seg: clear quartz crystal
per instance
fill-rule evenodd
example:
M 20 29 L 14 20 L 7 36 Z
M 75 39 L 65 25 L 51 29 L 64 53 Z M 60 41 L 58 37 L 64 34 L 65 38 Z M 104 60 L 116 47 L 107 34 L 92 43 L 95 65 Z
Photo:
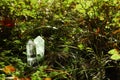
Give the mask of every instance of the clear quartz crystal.
M 27 49 L 27 61 L 30 66 L 32 66 L 34 64 L 36 56 L 36 47 L 35 43 L 31 40 L 29 40 L 26 47 Z
M 27 63 L 31 66 L 35 63 L 39 63 L 39 62 L 44 56 L 44 50 L 45 52 L 44 45 L 45 47 L 44 43 L 45 45 L 44 40 L 42 37 L 38 36 L 33 40 L 35 41 L 33 41 L 30 39 L 27 44 L 26 46 L 27 50 Z
M 43 38 L 39 36 L 35 38 L 34 41 L 34 42 L 36 46 L 36 52 L 38 56 L 39 54 L 42 58 L 44 55 L 44 39 L 41 39 Z

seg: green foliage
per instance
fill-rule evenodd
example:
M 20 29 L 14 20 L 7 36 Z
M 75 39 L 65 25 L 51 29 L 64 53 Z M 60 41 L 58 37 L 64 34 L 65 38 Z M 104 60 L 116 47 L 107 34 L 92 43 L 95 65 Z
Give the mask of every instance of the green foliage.
M 15 74 L 18 76 L 28 76 L 28 74 L 23 73 L 31 71 L 25 68 L 29 67 L 28 66 L 26 62 L 26 44 L 28 40 L 29 39 L 33 39 L 39 35 L 43 37 L 45 40 L 45 57 L 43 61 L 37 66 L 41 66 L 32 73 L 29 73 L 32 79 L 35 80 L 42 80 L 43 77 L 51 77 L 55 79 L 56 80 L 60 79 L 73 80 L 101 80 L 105 79 L 106 75 L 105 69 L 110 66 L 106 66 L 106 64 L 110 61 L 115 60 L 119 61 L 119 51 L 116 51 L 116 48 L 119 49 L 120 31 L 120 26 L 119 22 L 120 18 L 119 19 L 120 14 L 119 9 L 120 9 L 119 4 L 119 0 L 86 0 L 88 1 L 82 0 L 1 0 L 0 3 L 0 19 L 5 18 L 5 19 L 9 18 L 15 21 L 15 26 L 10 28 L 6 27 L 0 22 L 0 64 L 1 68 L 7 65 L 12 64 L 17 68 L 17 72 Z M 60 73 L 57 71 L 50 72 L 46 72 L 43 70 L 47 68 L 44 66 L 44 64 L 58 70 L 64 70 L 68 72 L 68 74 L 64 74 Z M 3 72 L 0 77 L 1 78 L 3 78 L 5 74 Z M 115 64 L 119 66 L 119 63 Z M 112 56 L 108 55 L 111 54 Z
M 83 44 L 79 44 L 78 47 L 81 49 L 79 50 L 83 50 L 84 49 L 84 45 Z
M 32 74 L 31 78 L 33 79 L 31 80 L 42 80 L 42 78 L 47 77 L 47 73 L 44 72 L 44 70 L 48 67 L 46 66 L 43 66 L 39 67 L 37 71 L 33 74 Z
M 111 59 L 115 60 L 119 60 L 120 59 L 120 55 L 118 50 L 116 49 L 111 49 L 108 53 L 112 55 L 111 58 Z
M 0 74 L 0 78 L 1 80 L 5 80 L 5 74 Z
M 32 74 L 31 79 L 33 80 L 37 80 L 35 79 L 40 80 L 42 80 L 47 77 L 49 77 L 55 80 L 60 79 L 67 79 L 67 77 L 65 73 L 61 71 L 52 69 L 48 69 L 47 66 L 39 66 L 37 71 L 36 72 Z

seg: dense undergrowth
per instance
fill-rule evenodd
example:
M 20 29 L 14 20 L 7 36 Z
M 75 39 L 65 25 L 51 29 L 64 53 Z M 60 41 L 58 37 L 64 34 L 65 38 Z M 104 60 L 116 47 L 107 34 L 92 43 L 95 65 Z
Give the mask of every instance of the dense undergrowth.
M 119 54 L 120 36 L 120 5 L 119 7 L 120 1 L 118 0 L 85 0 L 87 1 L 81 0 L 26 0 L 1 0 L 0 3 L 0 60 L 0 80 L 6 80 L 4 79 L 12 76 L 15 80 L 18 78 L 21 80 L 42 80 L 47 77 L 53 78 L 51 80 L 110 80 L 120 80 L 120 64 L 119 60 L 120 58 Z M 34 66 L 30 67 L 27 63 L 26 48 L 26 44 L 29 39 L 33 39 L 39 35 L 43 37 L 45 41 L 45 55 L 43 60 L 38 64 Z M 113 58 L 108 52 L 114 48 L 113 55 L 117 50 L 118 55 Z

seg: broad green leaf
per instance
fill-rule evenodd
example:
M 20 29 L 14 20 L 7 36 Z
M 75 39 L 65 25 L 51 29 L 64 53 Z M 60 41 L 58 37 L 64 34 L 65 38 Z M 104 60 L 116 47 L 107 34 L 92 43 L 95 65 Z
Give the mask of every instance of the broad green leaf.
M 115 54 L 111 56 L 111 59 L 115 60 L 119 60 L 120 58 L 120 54 Z
M 107 53 L 112 54 L 111 59 L 114 60 L 119 60 L 120 59 L 120 55 L 118 50 L 116 49 L 112 49 Z
M 119 54 L 119 51 L 116 49 L 112 49 L 107 53 L 114 55 L 115 54 Z

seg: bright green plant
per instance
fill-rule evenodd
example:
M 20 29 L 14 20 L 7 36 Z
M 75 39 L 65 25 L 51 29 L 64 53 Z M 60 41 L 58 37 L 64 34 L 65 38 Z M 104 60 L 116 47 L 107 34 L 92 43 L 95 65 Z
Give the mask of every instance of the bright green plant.
M 51 69 L 47 68 L 47 66 L 42 66 L 38 67 L 38 70 L 31 75 L 31 79 L 34 80 L 38 79 L 36 80 L 42 80 L 42 79 L 50 77 L 51 78 L 54 80 L 61 79 L 67 79 L 67 74 L 69 74 L 61 70 L 55 70 L 51 68 L 49 68 Z
M 5 74 L 0 74 L 0 78 L 1 80 L 5 80 Z
M 115 49 L 111 49 L 108 53 L 112 55 L 111 58 L 113 60 L 119 60 L 120 58 L 119 50 Z

